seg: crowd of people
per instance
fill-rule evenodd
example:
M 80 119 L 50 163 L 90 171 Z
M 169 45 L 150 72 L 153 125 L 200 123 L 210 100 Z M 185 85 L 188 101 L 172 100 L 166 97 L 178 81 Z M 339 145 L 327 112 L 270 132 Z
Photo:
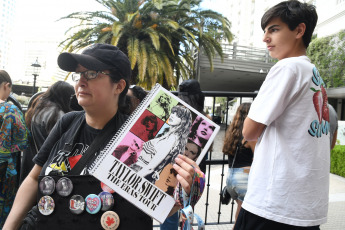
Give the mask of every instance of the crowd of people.
M 335 110 L 328 104 L 324 83 L 318 71 L 306 55 L 306 50 L 310 42 L 318 17 L 314 6 L 294 0 L 279 3 L 266 11 L 261 20 L 261 26 L 264 32 L 263 40 L 266 44 L 270 55 L 279 61 L 271 68 L 253 103 L 242 103 L 238 108 L 224 139 L 223 153 L 228 156 L 227 190 L 238 205 L 234 229 L 243 230 L 286 229 L 320 229 L 320 225 L 325 223 L 327 218 L 330 154 L 330 150 L 335 144 L 337 126 Z M 37 196 L 55 189 L 54 178 L 66 178 L 56 189 L 62 189 L 67 194 L 73 185 L 77 191 L 88 190 L 101 193 L 110 192 L 97 179 L 89 177 L 88 167 L 144 99 L 148 92 L 139 86 L 129 85 L 132 73 L 130 62 L 127 56 L 115 46 L 106 44 L 94 44 L 80 53 L 61 53 L 58 57 L 58 65 L 63 70 L 71 72 L 74 86 L 59 80 L 45 92 L 34 96 L 24 117 L 22 111 L 7 101 L 13 84 L 7 71 L 0 70 L 0 228 L 5 230 L 46 228 L 61 229 L 61 224 L 74 228 L 94 229 L 101 224 L 84 215 L 77 217 L 63 214 L 70 208 L 45 197 L 37 203 Z M 159 179 L 159 175 L 165 168 L 167 177 L 163 182 L 167 188 L 166 192 L 175 198 L 176 202 L 165 222 L 160 225 L 161 230 L 177 230 L 180 223 L 181 230 L 191 229 L 190 223 L 180 210 L 188 208 L 184 200 L 189 199 L 188 205 L 193 209 L 203 192 L 206 154 L 199 167 L 196 161 L 203 149 L 210 146 L 206 144 L 215 129 L 213 123 L 204 118 L 209 116 L 203 112 L 205 99 L 198 81 L 190 79 L 182 82 L 178 89 L 178 97 L 203 115 L 194 117 L 184 105 L 171 105 L 171 99 L 163 94 L 147 109 L 158 116 L 147 115 L 141 120 L 136 132 L 138 138 L 132 138 L 130 143 L 118 146 L 113 155 L 140 175 L 153 183 Z M 113 191 L 113 195 L 108 196 L 109 210 L 120 219 L 119 229 L 153 229 L 152 218 Z M 315 91 L 321 91 L 323 108 L 320 116 L 315 100 Z M 165 121 L 170 127 L 157 136 L 158 118 Z M 52 213 L 53 205 L 62 205 L 49 220 L 47 216 Z M 40 215 L 36 207 L 45 209 L 45 213 Z M 314 127 L 323 128 L 319 133 Z M 166 153 L 160 153 L 166 148 Z

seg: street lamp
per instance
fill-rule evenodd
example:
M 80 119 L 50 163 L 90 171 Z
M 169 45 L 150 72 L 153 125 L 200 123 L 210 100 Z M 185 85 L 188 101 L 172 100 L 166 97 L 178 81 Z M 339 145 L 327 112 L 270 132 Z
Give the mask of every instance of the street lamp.
M 34 84 L 33 82 L 33 91 L 32 95 L 36 94 L 35 93 L 36 79 L 40 72 L 41 65 L 38 62 L 38 58 L 37 56 L 35 63 L 34 63 L 31 65 L 33 68 Z

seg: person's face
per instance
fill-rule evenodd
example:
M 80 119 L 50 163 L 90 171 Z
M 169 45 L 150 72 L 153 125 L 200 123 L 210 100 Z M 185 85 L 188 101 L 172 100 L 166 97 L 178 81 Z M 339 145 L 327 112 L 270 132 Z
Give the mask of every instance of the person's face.
M 300 42 L 303 43 L 302 39 L 296 40 L 304 35 L 304 30 L 301 35 L 300 27 L 301 23 L 295 30 L 291 31 L 286 23 L 282 22 L 280 18 L 273 18 L 266 27 L 264 31 L 263 42 L 265 42 L 267 46 L 270 56 L 279 60 L 290 57 L 294 57 L 302 55 L 301 50 Z M 303 52 L 303 46 L 302 49 Z
M 184 155 L 189 158 L 193 160 L 195 160 L 197 156 L 198 152 L 198 146 L 195 144 L 194 143 L 190 143 L 188 142 L 185 147 L 185 150 L 183 155 Z
M 100 73 L 95 79 L 87 80 L 82 75 L 80 80 L 76 82 L 75 87 L 76 96 L 79 104 L 86 110 L 91 109 L 95 109 L 102 110 L 109 107 L 114 107 L 118 102 L 118 97 L 120 93 L 117 89 L 118 83 L 113 83 L 110 78 L 110 76 Z M 75 72 L 83 72 L 89 70 L 79 64 Z M 109 71 L 105 70 L 104 73 L 109 73 Z
M 0 99 L 4 100 L 8 100 L 7 99 L 9 96 L 11 92 L 12 88 L 10 85 L 11 84 L 7 82 L 3 82 L 1 85 L 1 87 L 3 90 L 2 98 L 0 98 Z
M 136 151 L 140 149 L 141 147 L 134 138 L 130 146 L 130 148 L 132 151 Z
M 175 187 L 176 186 L 178 182 L 176 177 L 172 171 L 173 170 L 171 170 L 168 177 L 165 182 L 165 185 L 172 187 Z
M 197 136 L 202 138 L 206 140 L 208 140 L 212 134 L 214 129 L 213 126 L 208 123 L 204 120 L 202 120 L 197 130 Z
M 155 125 L 155 123 L 149 120 L 145 123 L 146 130 L 151 131 L 154 129 Z
M 181 121 L 181 118 L 177 116 L 178 115 L 174 112 L 172 113 L 171 113 L 169 117 L 168 124 L 171 126 L 175 126 L 180 125 Z

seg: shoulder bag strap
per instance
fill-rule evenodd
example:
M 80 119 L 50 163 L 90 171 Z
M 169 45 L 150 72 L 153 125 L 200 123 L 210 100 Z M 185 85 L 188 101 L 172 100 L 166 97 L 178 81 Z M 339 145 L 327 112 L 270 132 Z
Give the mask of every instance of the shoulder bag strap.
M 236 158 L 237 152 L 238 154 L 239 145 L 238 143 L 236 149 L 235 153 L 232 164 L 231 169 L 232 169 Z
M 89 147 L 80 159 L 72 169 L 69 173 L 69 175 L 79 175 L 83 171 L 85 167 L 95 155 L 96 152 L 103 146 L 104 142 L 106 142 L 108 138 L 113 132 L 117 132 L 117 131 L 121 126 L 123 122 L 121 122 L 123 116 L 121 116 L 118 111 L 115 116 L 111 119 L 94 139 Z

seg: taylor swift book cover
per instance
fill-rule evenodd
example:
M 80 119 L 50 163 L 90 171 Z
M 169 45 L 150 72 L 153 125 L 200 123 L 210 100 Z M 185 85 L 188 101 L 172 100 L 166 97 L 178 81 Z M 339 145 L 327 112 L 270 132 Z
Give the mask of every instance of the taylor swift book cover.
M 158 84 L 157 84 L 146 97 L 108 144 L 89 169 L 90 173 L 111 188 L 116 192 L 158 221 L 162 223 L 166 218 L 175 203 L 173 193 L 177 184 L 176 173 L 172 166 L 177 155 L 183 154 L 192 159 L 198 164 L 203 158 L 219 130 L 219 126 Z

